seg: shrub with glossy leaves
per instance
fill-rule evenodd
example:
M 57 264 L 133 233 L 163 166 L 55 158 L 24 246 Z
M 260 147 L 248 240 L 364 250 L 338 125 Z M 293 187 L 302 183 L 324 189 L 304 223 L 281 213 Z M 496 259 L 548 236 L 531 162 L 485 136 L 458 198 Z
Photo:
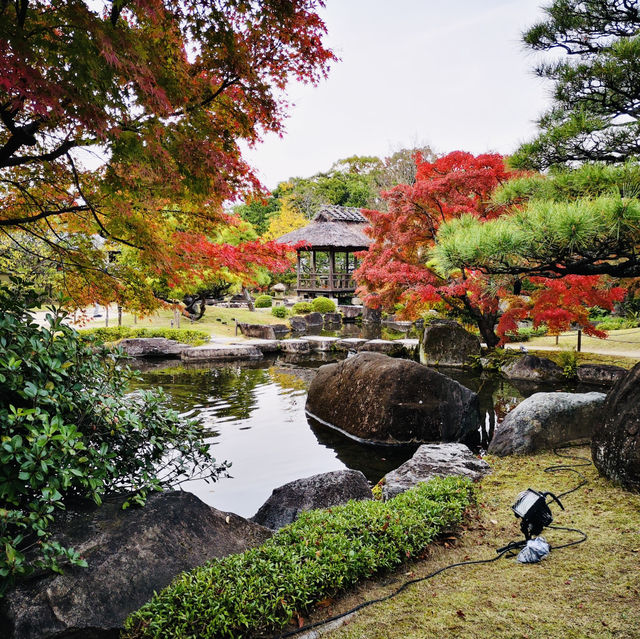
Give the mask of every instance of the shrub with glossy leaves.
M 381 571 L 393 568 L 422 552 L 438 534 L 459 523 L 471 499 L 473 488 L 468 479 L 450 477 L 434 479 L 388 501 L 352 501 L 343 506 L 303 512 L 295 522 L 283 528 L 260 547 L 213 561 L 179 577 L 126 621 L 125 639 L 165 639 L 187 637 L 206 638 L 260 636 L 280 629 L 297 614 L 302 614 L 322 599 L 333 596 L 356 583 Z
M 324 296 L 320 296 L 313 299 L 312 304 L 312 308 L 314 312 L 325 313 L 334 313 L 336 310 L 336 305 L 334 301 Z
M 203 438 L 202 428 L 197 422 L 180 419 L 176 412 L 169 410 L 161 392 L 150 391 L 127 395 L 131 371 L 119 363 L 122 354 L 81 338 L 78 333 L 63 322 L 65 314 L 53 307 L 49 309 L 43 325 L 38 325 L 29 309 L 37 307 L 42 301 L 36 294 L 0 287 L 0 593 L 18 576 L 28 574 L 38 567 L 59 571 L 66 562 L 83 565 L 81 557 L 72 549 L 64 548 L 50 539 L 50 527 L 57 510 L 64 508 L 67 498 L 89 498 L 99 504 L 106 493 L 131 493 L 130 502 L 142 502 L 148 491 L 172 485 L 195 474 L 215 480 L 226 464 L 216 465 Z

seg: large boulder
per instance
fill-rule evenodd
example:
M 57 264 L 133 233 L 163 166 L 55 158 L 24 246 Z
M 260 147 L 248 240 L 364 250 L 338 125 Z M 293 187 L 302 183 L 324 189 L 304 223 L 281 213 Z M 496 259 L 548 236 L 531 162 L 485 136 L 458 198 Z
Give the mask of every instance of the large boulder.
M 599 472 L 630 490 L 640 493 L 640 364 L 636 364 L 622 379 L 617 382 L 608 395 L 604 408 L 605 419 L 595 431 L 592 440 L 592 455 L 594 463 Z
M 323 317 L 321 313 L 317 312 L 312 312 L 303 316 L 308 327 L 309 326 L 323 326 Z
M 302 511 L 321 508 L 326 508 L 344 504 L 351 500 L 363 500 L 372 499 L 372 491 L 365 477 L 360 471 L 352 470 L 340 470 L 315 475 L 288 483 L 273 490 L 272 494 L 253 517 L 252 521 L 263 526 L 276 530 L 294 521 Z
M 451 366 L 458 367 L 470 364 L 473 358 L 478 358 L 481 353 L 481 347 L 479 339 L 467 331 L 455 321 L 439 321 L 430 324 L 425 327 L 422 338 L 422 348 L 425 359 L 424 363 L 430 366 L 434 365 L 441 366 Z
M 289 318 L 289 323 L 292 331 L 297 332 L 305 332 L 307 329 L 307 323 L 304 317 L 300 315 L 296 315 Z
M 187 344 L 183 344 L 176 341 L 160 337 L 155 338 L 127 338 L 120 341 L 118 345 L 125 353 L 131 357 L 148 358 L 180 358 L 183 351 L 191 347 Z
M 490 466 L 484 461 L 473 455 L 468 447 L 459 443 L 445 443 L 441 444 L 426 444 L 419 447 L 413 457 L 396 469 L 387 474 L 382 481 L 382 493 L 385 500 L 393 497 L 435 477 L 458 476 L 467 477 L 476 481 L 491 471 Z
M 480 423 L 477 395 L 457 382 L 427 367 L 412 361 L 392 358 L 378 353 L 362 352 L 340 362 L 321 366 L 309 389 L 306 408 L 314 417 L 344 431 L 355 438 L 381 443 L 399 443 L 441 441 L 456 441 L 475 442 Z
M 270 531 L 237 515 L 221 512 L 209 507 L 192 494 L 184 492 L 168 492 L 150 496 L 145 507 L 121 510 L 123 499 L 107 501 L 99 508 L 94 506 L 67 511 L 57 526 L 56 538 L 66 545 L 76 548 L 88 562 L 89 568 L 66 568 L 64 574 L 51 574 L 21 583 L 6 595 L 0 615 L 1 636 L 10 639 L 46 639 L 50 638 L 109 639 L 118 637 L 126 617 L 150 599 L 154 592 L 163 588 L 180 572 L 191 569 L 213 558 L 239 552 L 263 542 L 271 535 Z
M 362 322 L 366 324 L 380 324 L 382 320 L 382 313 L 380 309 L 374 309 L 364 306 L 362 313 Z
M 497 429 L 487 451 L 497 455 L 523 454 L 542 449 L 549 449 L 575 440 L 591 437 L 595 428 L 603 420 L 603 408 L 606 394 L 594 392 L 586 393 L 545 392 L 532 395 L 520 403 L 515 409 L 508 413 L 503 422 Z
M 501 371 L 507 377 L 511 379 L 527 380 L 539 382 L 550 381 L 559 381 L 563 379 L 563 370 L 551 360 L 528 354 L 520 357 L 502 366 Z

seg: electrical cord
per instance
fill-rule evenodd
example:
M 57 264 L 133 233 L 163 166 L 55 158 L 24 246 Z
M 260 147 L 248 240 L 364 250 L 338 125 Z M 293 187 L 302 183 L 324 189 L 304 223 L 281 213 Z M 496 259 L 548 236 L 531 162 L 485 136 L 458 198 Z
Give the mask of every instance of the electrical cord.
M 406 581 L 394 591 L 382 597 L 365 601 L 344 612 L 320 621 L 309 624 L 277 636 L 277 639 L 285 639 L 327 624 L 353 614 L 371 605 L 392 599 L 411 585 L 428 580 L 450 569 L 464 566 L 494 563 L 505 556 L 509 558 L 515 556 L 515 551 L 525 546 L 527 541 L 513 541 L 503 547 L 496 550 L 497 556 L 488 559 L 474 560 L 454 563 L 440 568 L 425 576 Z M 582 457 L 561 454 L 558 447 L 552 450 L 559 457 L 577 460 L 583 463 L 575 464 L 561 464 L 544 468 L 545 473 L 563 472 L 565 471 L 572 472 L 580 476 L 581 482 L 576 486 L 558 495 L 559 498 L 575 492 L 588 483 L 587 478 L 575 468 L 592 465 L 592 461 Z M 586 533 L 578 529 L 550 525 L 546 528 L 578 533 L 582 538 L 559 545 L 549 547 L 556 550 L 584 543 L 588 537 Z M 582 444 L 562 446 L 562 449 L 582 445 Z

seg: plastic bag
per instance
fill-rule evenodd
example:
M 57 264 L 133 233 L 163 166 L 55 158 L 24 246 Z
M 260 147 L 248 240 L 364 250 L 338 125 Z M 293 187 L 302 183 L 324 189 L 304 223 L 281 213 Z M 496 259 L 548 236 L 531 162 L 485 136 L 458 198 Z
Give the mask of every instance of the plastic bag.
M 536 563 L 540 561 L 548 555 L 550 551 L 550 547 L 545 538 L 539 535 L 537 538 L 527 541 L 526 545 L 517 556 L 517 560 L 522 563 Z

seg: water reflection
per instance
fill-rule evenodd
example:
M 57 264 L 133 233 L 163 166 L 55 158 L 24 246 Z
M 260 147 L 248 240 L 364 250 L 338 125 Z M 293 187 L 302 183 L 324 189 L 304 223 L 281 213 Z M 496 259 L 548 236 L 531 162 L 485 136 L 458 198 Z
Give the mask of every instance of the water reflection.
M 362 471 L 372 484 L 412 456 L 416 447 L 378 447 L 356 442 L 339 432 L 308 417 L 304 410 L 307 389 L 317 367 L 340 356 L 328 353 L 323 359 L 318 357 L 303 359 L 281 356 L 255 361 L 227 364 L 198 363 L 177 366 L 175 361 L 145 365 L 138 387 L 162 386 L 169 396 L 173 407 L 185 417 L 201 417 L 216 459 L 232 461 L 231 478 L 224 478 L 214 484 L 192 482 L 184 486 L 211 506 L 251 517 L 276 487 L 299 478 L 346 467 Z M 520 384 L 492 377 L 483 377 L 447 368 L 448 375 L 478 393 L 484 423 L 479 438 L 480 447 L 486 449 L 497 425 L 512 408 L 533 392 L 553 389 Z

